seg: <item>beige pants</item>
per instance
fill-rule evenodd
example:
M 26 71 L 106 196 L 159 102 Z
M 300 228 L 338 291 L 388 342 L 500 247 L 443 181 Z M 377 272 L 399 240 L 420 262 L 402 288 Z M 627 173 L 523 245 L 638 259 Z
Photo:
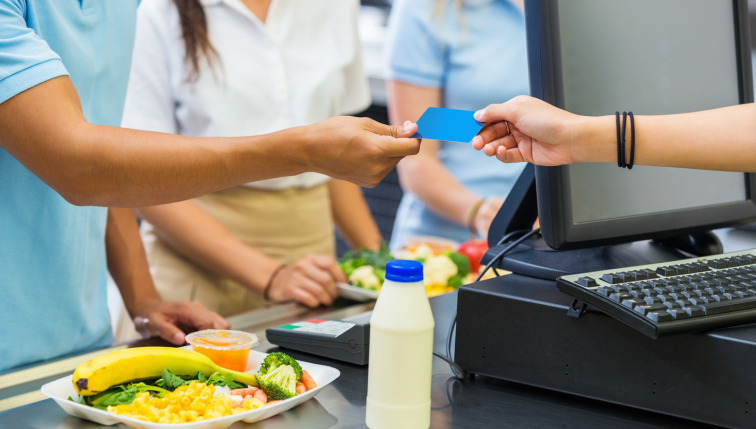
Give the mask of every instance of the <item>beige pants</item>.
M 284 264 L 290 264 L 308 253 L 335 254 L 335 248 L 330 200 L 327 186 L 324 184 L 310 189 L 290 189 L 282 191 L 263 191 L 245 187 L 237 187 L 200 197 L 193 201 L 210 214 L 235 236 L 251 247 Z M 262 296 L 232 281 L 201 268 L 178 254 L 154 233 L 152 225 L 146 222 L 142 226 L 142 234 L 151 271 L 158 292 L 166 301 L 199 301 L 212 310 L 224 316 L 230 315 L 267 305 Z

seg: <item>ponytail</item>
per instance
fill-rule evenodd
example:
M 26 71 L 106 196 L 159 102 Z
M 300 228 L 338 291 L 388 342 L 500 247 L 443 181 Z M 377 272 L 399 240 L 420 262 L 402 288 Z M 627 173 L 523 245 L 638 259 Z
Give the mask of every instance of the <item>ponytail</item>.
M 191 65 L 191 70 L 187 78 L 188 81 L 194 81 L 199 77 L 200 65 L 200 59 L 203 55 L 210 65 L 219 58 L 217 52 L 210 42 L 208 32 L 206 15 L 203 7 L 199 0 L 173 0 L 177 8 L 185 47 L 185 60 Z

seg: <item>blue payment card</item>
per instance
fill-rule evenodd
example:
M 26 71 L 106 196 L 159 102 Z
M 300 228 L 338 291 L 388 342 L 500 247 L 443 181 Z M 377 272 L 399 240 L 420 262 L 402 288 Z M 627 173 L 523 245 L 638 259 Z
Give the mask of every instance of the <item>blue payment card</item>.
M 473 139 L 485 124 L 474 119 L 474 111 L 469 111 L 443 108 L 429 107 L 423 114 L 417 122 L 418 128 L 417 133 L 411 137 L 426 139 L 468 143 Z

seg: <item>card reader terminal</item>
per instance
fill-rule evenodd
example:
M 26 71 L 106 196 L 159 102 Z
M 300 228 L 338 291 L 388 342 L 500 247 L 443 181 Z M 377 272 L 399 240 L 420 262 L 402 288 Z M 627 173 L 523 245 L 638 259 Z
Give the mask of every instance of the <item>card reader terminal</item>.
M 369 314 L 364 314 L 353 320 L 331 320 L 315 318 L 266 329 L 266 337 L 269 342 L 278 346 L 360 365 L 367 365 L 369 352 Z

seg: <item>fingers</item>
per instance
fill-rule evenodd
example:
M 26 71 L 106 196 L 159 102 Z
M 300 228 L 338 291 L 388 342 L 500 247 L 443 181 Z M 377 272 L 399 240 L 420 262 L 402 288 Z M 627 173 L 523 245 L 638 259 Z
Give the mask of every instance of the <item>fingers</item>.
M 379 123 L 372 120 L 368 125 L 367 130 L 380 136 L 391 137 L 389 141 L 384 142 L 383 147 L 383 156 L 391 158 L 408 156 L 418 154 L 420 146 L 420 140 L 415 138 L 409 138 L 417 132 L 417 125 L 408 121 L 402 126 L 392 126 Z
M 504 145 L 499 146 L 496 152 L 496 158 L 500 161 L 504 163 L 513 163 L 526 162 L 519 148 L 507 149 Z
M 517 123 L 517 106 L 526 103 L 531 100 L 530 96 L 517 96 L 504 103 L 498 104 L 492 104 L 481 110 L 477 111 L 474 115 L 474 117 L 477 121 L 489 123 L 504 121 L 506 121 Z
M 336 261 L 332 256 L 328 255 L 317 255 L 317 258 L 315 258 L 315 263 L 321 268 L 328 271 L 328 272 L 333 279 L 340 282 L 347 282 L 346 278 L 344 274 L 339 267 Z
M 330 304 L 336 296 L 337 292 L 334 279 L 328 270 L 325 270 L 316 265 L 309 265 L 304 268 L 304 273 L 311 282 L 317 285 L 319 289 L 323 290 L 328 297 L 329 298 L 322 303 Z M 320 296 L 319 291 L 315 296 Z
M 313 306 L 316 307 L 321 304 L 328 305 L 332 305 L 334 298 L 329 293 L 322 285 L 307 277 L 302 277 L 298 283 L 299 284 L 299 288 L 306 291 L 317 299 L 317 303 Z
M 164 314 L 159 312 L 151 314 L 147 322 L 147 326 L 151 335 L 154 336 L 158 336 L 171 343 L 177 345 L 183 345 L 185 342 L 185 334 Z
M 202 304 L 197 302 L 182 302 L 176 303 L 176 307 L 171 311 L 180 324 L 199 330 L 210 329 L 227 329 L 231 326 L 226 320 L 216 313 L 209 310 Z
M 313 295 L 306 290 L 298 288 L 294 288 L 291 292 L 291 298 L 300 303 L 306 306 L 311 308 L 315 308 L 320 305 L 320 301 Z
M 488 124 L 473 138 L 472 143 L 473 147 L 477 150 L 481 150 L 485 145 L 510 134 L 510 133 L 505 122 L 495 122 L 497 123 Z

